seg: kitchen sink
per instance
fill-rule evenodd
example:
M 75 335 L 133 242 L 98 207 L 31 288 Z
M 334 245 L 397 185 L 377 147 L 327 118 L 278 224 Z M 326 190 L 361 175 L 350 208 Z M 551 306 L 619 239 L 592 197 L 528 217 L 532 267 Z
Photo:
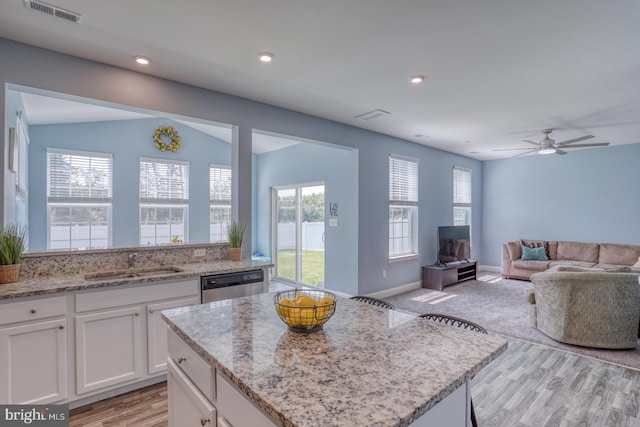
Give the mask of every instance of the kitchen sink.
M 85 275 L 85 280 L 106 280 L 125 279 L 145 277 L 169 274 L 182 272 L 184 269 L 172 266 L 166 267 L 156 267 L 143 269 L 125 270 L 109 271 L 96 273 Z

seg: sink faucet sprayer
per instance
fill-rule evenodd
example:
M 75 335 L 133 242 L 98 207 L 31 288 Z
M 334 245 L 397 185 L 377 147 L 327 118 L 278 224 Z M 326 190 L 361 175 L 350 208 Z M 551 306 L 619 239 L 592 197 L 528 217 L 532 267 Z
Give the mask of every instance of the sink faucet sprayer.
M 139 256 L 137 252 L 133 252 L 128 255 L 128 267 L 131 271 L 132 270 L 135 268 L 135 262 L 138 258 Z

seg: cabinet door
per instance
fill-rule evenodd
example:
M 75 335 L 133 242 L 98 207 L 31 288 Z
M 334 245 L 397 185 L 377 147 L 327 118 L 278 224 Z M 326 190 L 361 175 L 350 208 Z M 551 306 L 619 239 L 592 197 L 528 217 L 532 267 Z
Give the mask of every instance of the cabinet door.
M 152 304 L 147 305 L 147 325 L 148 347 L 148 373 L 152 374 L 165 371 L 167 358 L 169 357 L 167 346 L 167 330 L 168 326 L 160 316 L 162 310 L 198 304 L 200 303 L 200 297 L 193 297 L 189 298 L 179 299 Z
M 105 387 L 126 382 L 141 377 L 142 373 L 141 342 L 141 310 L 139 306 L 134 307 L 100 312 L 76 316 L 76 371 L 77 393 L 81 394 Z
M 169 427 L 175 427 L 198 426 L 211 427 L 216 426 L 216 408 L 207 400 L 173 361 L 169 359 L 167 363 L 168 410 L 169 412 Z
M 256 406 L 252 402 L 249 397 L 237 390 L 225 377 L 218 373 L 216 377 L 217 401 L 217 406 L 219 418 L 223 418 L 227 424 L 236 427 L 246 426 L 263 427 L 275 427 L 276 425 L 271 419 Z
M 45 404 L 59 401 L 67 398 L 67 356 L 66 319 L 56 319 L 0 329 L 0 370 L 3 379 L 0 383 L 0 402 L 12 404 Z

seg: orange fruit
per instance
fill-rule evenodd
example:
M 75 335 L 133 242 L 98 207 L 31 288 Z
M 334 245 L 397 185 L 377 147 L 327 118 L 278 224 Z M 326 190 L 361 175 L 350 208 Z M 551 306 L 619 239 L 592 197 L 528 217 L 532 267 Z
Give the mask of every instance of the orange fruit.
M 297 306 L 306 307 L 312 307 L 319 304 L 317 301 L 311 297 L 307 295 L 301 295 L 294 301 Z

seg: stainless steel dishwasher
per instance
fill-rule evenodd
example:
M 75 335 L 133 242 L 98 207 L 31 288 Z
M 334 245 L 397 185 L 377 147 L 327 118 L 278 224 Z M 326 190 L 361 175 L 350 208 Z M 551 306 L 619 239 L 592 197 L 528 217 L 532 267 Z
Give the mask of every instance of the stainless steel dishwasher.
M 210 302 L 262 293 L 267 291 L 264 287 L 264 273 L 262 269 L 255 270 L 206 276 L 201 277 L 201 302 L 206 303 Z

